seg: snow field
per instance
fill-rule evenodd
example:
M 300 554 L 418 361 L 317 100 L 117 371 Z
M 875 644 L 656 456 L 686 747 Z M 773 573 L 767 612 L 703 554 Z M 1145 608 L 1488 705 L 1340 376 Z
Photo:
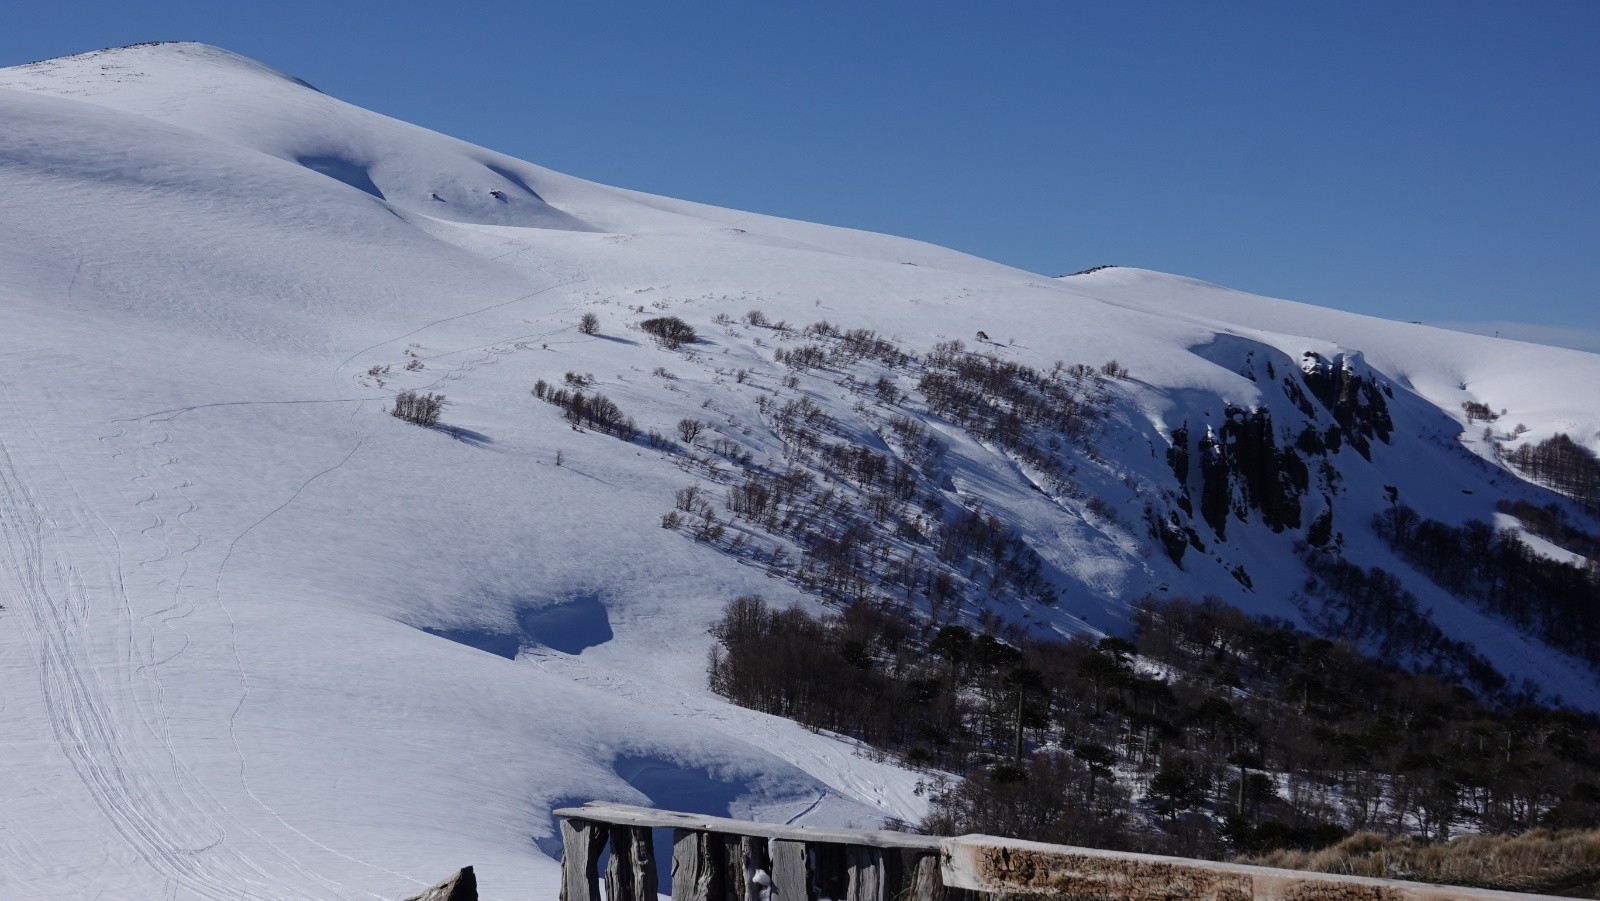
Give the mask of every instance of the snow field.
M 0 869 L 0 897 L 276 899 L 397 898 L 471 863 L 490 899 L 554 893 L 550 808 L 594 798 L 823 825 L 877 826 L 886 817 L 919 818 L 918 773 L 874 761 L 847 742 L 724 703 L 705 689 L 706 627 L 736 594 L 813 604 L 787 584 L 659 526 L 675 491 L 696 479 L 659 450 L 572 428 L 528 389 L 579 372 L 648 430 L 696 417 L 766 461 L 783 452 L 756 409 L 761 391 L 806 395 L 863 439 L 874 424 L 834 372 L 812 371 L 787 390 L 773 330 L 715 321 L 759 308 L 770 320 L 872 329 L 914 353 L 950 338 L 1047 371 L 1054 361 L 1125 364 L 1095 459 L 1080 453 L 1079 479 L 1115 516 L 1036 491 L 1018 463 L 945 422 L 929 420 L 950 445 L 950 494 L 1001 514 L 1050 564 L 1064 601 L 1015 613 L 1038 632 L 1126 631 L 1126 606 L 1146 593 L 1217 594 L 1252 611 L 1299 618 L 1287 599 L 1304 576 L 1287 535 L 1242 522 L 1179 569 L 1149 545 L 1142 512 L 1173 479 L 1161 451 L 1174 426 L 1217 424 L 1225 404 L 1268 404 L 1284 430 L 1298 423 L 1270 381 L 1240 374 L 1246 366 L 1295 367 L 1303 352 L 1354 353 L 1395 385 L 1396 437 L 1367 463 L 1346 452 L 1336 502 L 1347 557 L 1405 571 L 1366 526 L 1391 483 L 1425 516 L 1489 518 L 1498 495 L 1544 496 L 1486 460 L 1459 408 L 1480 399 L 1541 438 L 1562 430 L 1595 447 L 1600 357 L 1340 314 L 1132 269 L 1053 280 L 916 242 L 723 210 L 593 185 L 350 106 L 226 50 L 179 44 L 129 48 L 0 71 L 0 412 Z M 1501 669 L 1595 710 L 1600 689 L 1589 670 L 1407 576 L 1449 634 L 1470 640 Z M 421 430 L 383 412 L 400 389 L 445 393 L 443 428 Z M 653 315 L 683 316 L 703 338 L 685 352 L 665 352 L 629 324 Z M 599 336 L 576 331 L 586 311 L 601 317 Z M 1227 573 L 1246 566 L 1254 591 Z

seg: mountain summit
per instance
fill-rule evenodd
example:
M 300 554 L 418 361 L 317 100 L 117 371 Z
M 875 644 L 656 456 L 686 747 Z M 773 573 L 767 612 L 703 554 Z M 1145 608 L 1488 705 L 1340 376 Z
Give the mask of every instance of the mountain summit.
M 0 599 L 1 885 L 17 897 L 323 898 L 408 895 L 470 862 L 492 898 L 555 893 L 553 807 L 593 798 L 779 821 L 868 826 L 922 814 L 921 774 L 861 755 L 853 744 L 729 704 L 706 689 L 707 628 L 737 595 L 814 606 L 866 600 L 1007 635 L 1123 634 L 1141 596 L 1208 596 L 1355 641 L 1394 659 L 1600 710 L 1595 639 L 1553 607 L 1515 611 L 1440 577 L 1409 546 L 1411 523 L 1490 523 L 1553 562 L 1589 563 L 1508 510 L 1551 509 L 1593 533 L 1594 501 L 1537 461 L 1559 451 L 1582 467 L 1600 441 L 1600 356 L 1313 308 L 1145 270 L 1110 268 L 1056 280 L 911 240 L 721 209 L 588 183 L 344 103 L 269 67 L 205 44 L 142 44 L 0 70 Z M 1391 574 L 1396 592 L 1365 607 L 1331 575 L 1341 563 Z M 389 413 L 442 394 L 437 422 L 421 427 Z

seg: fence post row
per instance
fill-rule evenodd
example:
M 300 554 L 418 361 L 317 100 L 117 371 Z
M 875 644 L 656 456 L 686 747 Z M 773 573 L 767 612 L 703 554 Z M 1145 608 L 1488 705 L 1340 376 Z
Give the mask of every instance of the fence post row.
M 980 835 L 943 838 L 882 831 L 833 829 L 765 824 L 592 801 L 583 807 L 558 809 L 563 847 L 562 901 L 656 901 L 658 891 L 652 829 L 672 829 L 671 892 L 672 901 L 986 901 L 1026 895 L 1129 901 L 1528 901 L 1548 896 L 1267 868 L 1209 861 L 1042 844 Z M 605 899 L 599 893 L 598 862 L 607 846 L 612 852 L 604 872 Z
M 651 829 L 672 828 L 670 896 L 676 901 L 971 901 L 976 893 L 944 887 L 940 874 L 938 838 L 863 830 L 831 830 L 754 823 L 594 802 L 584 807 L 558 810 L 563 846 L 562 901 L 654 901 L 658 889 Z M 599 895 L 598 861 L 609 846 L 611 853 L 604 872 L 605 899 Z

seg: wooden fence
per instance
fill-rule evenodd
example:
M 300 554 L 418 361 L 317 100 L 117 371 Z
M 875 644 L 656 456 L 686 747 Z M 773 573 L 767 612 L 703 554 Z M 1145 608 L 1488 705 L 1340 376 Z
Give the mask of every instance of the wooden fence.
M 563 847 L 562 901 L 655 901 L 660 892 L 653 829 L 672 829 L 670 893 L 673 901 L 989 901 L 991 897 L 1038 895 L 1078 899 L 1127 899 L 1137 901 L 1530 901 L 1544 896 L 1248 866 L 1207 861 L 1042 844 L 978 835 L 944 838 L 885 831 L 831 829 L 765 824 L 592 801 L 583 807 L 558 809 Z M 611 849 L 602 875 L 599 865 L 606 848 Z

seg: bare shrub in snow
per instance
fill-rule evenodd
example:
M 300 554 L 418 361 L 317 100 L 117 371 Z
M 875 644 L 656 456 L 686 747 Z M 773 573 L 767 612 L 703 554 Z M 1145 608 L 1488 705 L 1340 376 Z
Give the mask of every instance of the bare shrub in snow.
M 637 428 L 633 419 L 625 415 L 616 403 L 599 393 L 585 394 L 582 390 L 552 389 L 541 380 L 534 388 L 535 395 L 546 401 L 562 408 L 564 417 L 575 427 L 586 426 L 630 441 L 637 435 Z
M 396 396 L 394 404 L 390 411 L 391 415 L 408 422 L 426 427 L 431 427 L 437 424 L 446 398 L 441 394 L 421 394 L 411 391 L 402 391 Z
M 675 492 L 675 506 L 677 510 L 684 512 L 694 512 L 698 506 L 703 505 L 703 491 L 696 485 L 690 485 Z
M 1129 370 L 1123 365 L 1114 359 L 1112 359 L 1103 364 L 1100 369 L 1100 373 L 1108 378 L 1120 379 L 1127 378 L 1129 374 Z
M 697 338 L 695 330 L 683 320 L 673 315 L 648 319 L 638 323 L 641 329 L 652 336 L 659 345 L 667 349 L 676 349 L 685 344 L 693 343 Z

